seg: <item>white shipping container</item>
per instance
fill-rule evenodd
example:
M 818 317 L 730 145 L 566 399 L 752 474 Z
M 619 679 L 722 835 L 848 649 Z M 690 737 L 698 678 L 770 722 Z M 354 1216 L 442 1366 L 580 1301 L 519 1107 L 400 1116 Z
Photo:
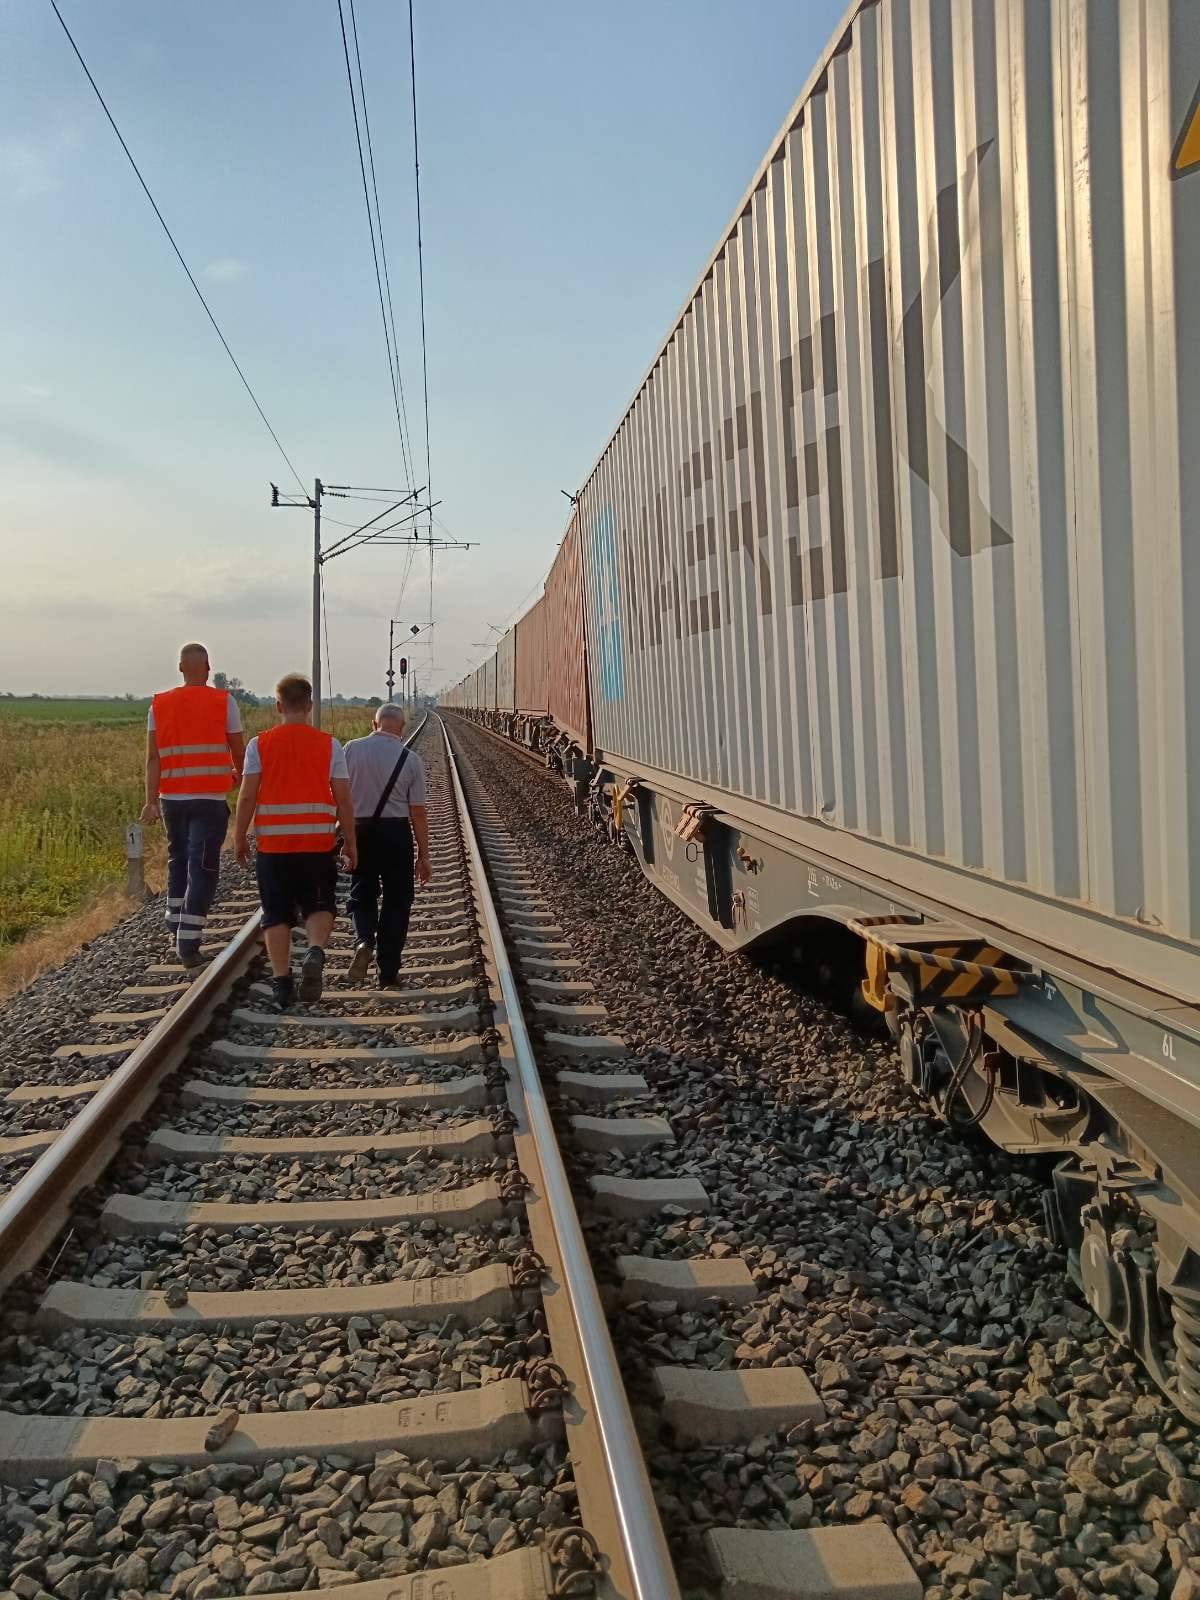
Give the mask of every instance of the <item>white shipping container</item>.
M 805 89 L 583 491 L 579 510 L 595 745 L 617 766 L 716 791 L 727 811 L 764 818 L 781 836 L 1185 998 L 1200 999 L 1200 170 L 1200 3 L 1184 0 L 879 0 L 855 6 Z

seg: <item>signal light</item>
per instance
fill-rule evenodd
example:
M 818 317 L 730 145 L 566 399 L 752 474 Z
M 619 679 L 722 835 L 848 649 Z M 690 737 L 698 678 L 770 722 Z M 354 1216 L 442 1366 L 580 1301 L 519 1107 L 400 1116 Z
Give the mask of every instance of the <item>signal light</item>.
M 408 667 L 407 658 L 401 657 L 399 661 L 399 671 L 401 678 L 404 678 L 407 674 Z

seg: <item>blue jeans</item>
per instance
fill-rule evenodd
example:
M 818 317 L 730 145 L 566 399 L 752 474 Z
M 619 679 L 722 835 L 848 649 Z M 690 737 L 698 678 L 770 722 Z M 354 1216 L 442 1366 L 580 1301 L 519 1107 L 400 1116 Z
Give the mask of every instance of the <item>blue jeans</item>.
M 221 849 L 229 823 L 229 809 L 223 797 L 190 800 L 164 798 L 159 800 L 168 844 L 166 918 L 168 930 L 174 935 L 179 953 L 198 949 L 218 884 Z

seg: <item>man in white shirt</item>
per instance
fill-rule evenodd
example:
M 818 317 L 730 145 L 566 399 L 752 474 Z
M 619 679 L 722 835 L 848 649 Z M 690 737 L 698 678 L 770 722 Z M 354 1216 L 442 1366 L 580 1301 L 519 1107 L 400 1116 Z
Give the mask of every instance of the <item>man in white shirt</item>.
M 367 975 L 372 955 L 376 956 L 379 988 L 395 985 L 414 897 L 414 878 L 424 885 L 430 881 L 424 763 L 403 741 L 405 718 L 401 707 L 387 703 L 376 710 L 372 734 L 347 743 L 345 749 L 358 844 L 358 862 L 352 876 L 349 904 L 358 942 L 348 973 L 350 985 L 360 984 Z

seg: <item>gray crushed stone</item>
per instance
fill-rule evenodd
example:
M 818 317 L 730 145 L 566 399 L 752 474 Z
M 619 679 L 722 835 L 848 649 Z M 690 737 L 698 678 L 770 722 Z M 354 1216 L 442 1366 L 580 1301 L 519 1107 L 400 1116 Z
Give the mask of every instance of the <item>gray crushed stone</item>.
M 262 1105 L 213 1102 L 180 1109 L 168 1116 L 169 1126 L 183 1133 L 270 1138 L 280 1138 L 351 1135 L 360 1137 L 455 1128 L 482 1115 L 479 1108 L 460 1110 L 406 1110 L 385 1102 L 332 1102 L 309 1105 Z
M 511 1260 L 526 1244 L 519 1220 L 502 1220 L 486 1227 L 458 1232 L 427 1218 L 417 1222 L 345 1231 L 273 1228 L 258 1224 L 229 1229 L 196 1225 L 135 1239 L 105 1239 L 83 1227 L 68 1243 L 55 1267 L 55 1278 L 128 1289 L 163 1289 L 177 1283 L 191 1292 L 312 1288 L 417 1280 L 442 1274 L 464 1272 L 500 1260 Z
M 154 1418 L 211 1415 L 231 1406 L 241 1412 L 290 1412 L 402 1400 L 476 1389 L 504 1377 L 523 1375 L 527 1361 L 548 1355 L 549 1347 L 539 1309 L 507 1320 L 487 1319 L 471 1327 L 461 1316 L 447 1317 L 438 1327 L 381 1316 L 357 1316 L 340 1320 L 314 1318 L 295 1326 L 265 1320 L 251 1329 L 208 1333 L 169 1328 L 138 1334 L 74 1329 L 43 1336 L 19 1313 L 9 1315 L 0 1334 L 0 1406 L 13 1413 Z
M 169 1463 L 103 1460 L 93 1472 L 0 1493 L 0 1570 L 20 1600 L 47 1594 L 71 1600 L 104 1595 L 176 1596 L 181 1600 L 215 1600 L 235 1594 L 320 1589 L 461 1566 L 544 1541 L 550 1532 L 578 1520 L 575 1487 L 562 1445 L 554 1443 L 489 1461 L 419 1462 L 389 1450 L 362 1464 L 344 1456 L 292 1457 L 259 1468 L 230 1462 L 184 1472 Z
M 394 1158 L 361 1154 L 332 1157 L 327 1161 L 296 1161 L 280 1156 L 234 1156 L 191 1166 L 169 1164 L 144 1170 L 137 1181 L 125 1182 L 124 1189 L 148 1198 L 185 1199 L 191 1202 L 235 1203 L 302 1202 L 376 1199 L 394 1195 L 456 1189 L 501 1173 L 509 1163 L 502 1157 L 466 1161 L 446 1159 L 421 1151 Z
M 97 1011 L 128 1002 L 117 997 L 122 986 L 143 981 L 169 982 L 167 977 L 146 979 L 146 966 L 174 959 L 163 924 L 164 896 L 149 897 L 145 906 L 86 944 L 64 963 L 40 975 L 33 983 L 0 1006 L 0 1030 L 6 1042 L 0 1085 L 5 1088 L 21 1082 L 38 1082 L 56 1047 L 94 1035 L 88 1019 Z M 248 887 L 251 880 L 243 870 L 226 859 L 222 870 L 219 895 Z

